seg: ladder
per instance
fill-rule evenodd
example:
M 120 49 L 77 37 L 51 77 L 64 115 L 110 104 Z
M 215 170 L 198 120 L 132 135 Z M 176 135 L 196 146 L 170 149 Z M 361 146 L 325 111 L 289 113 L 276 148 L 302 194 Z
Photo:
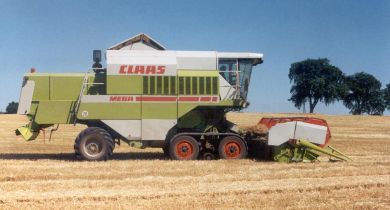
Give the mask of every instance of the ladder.
M 81 102 L 81 100 L 87 87 L 87 85 L 101 85 L 105 83 L 88 83 L 89 75 L 91 72 L 91 70 L 93 70 L 94 71 L 103 69 L 104 70 L 103 68 L 92 68 L 92 69 L 89 69 L 84 75 L 82 86 L 80 90 L 79 96 L 78 96 L 75 107 L 74 107 L 72 115 L 73 119 L 73 124 L 75 125 L 77 121 L 77 113 L 78 113 Z

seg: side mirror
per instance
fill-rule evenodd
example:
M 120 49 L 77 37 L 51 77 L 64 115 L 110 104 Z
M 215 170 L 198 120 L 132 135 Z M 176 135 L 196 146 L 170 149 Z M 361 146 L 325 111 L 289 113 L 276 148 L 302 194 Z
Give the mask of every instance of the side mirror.
M 93 50 L 93 61 L 96 63 L 100 63 L 102 58 L 101 51 L 102 50 Z
M 99 69 L 103 67 L 102 66 L 100 63 L 102 59 L 102 55 L 101 50 L 93 50 L 93 58 L 94 64 L 92 66 L 93 70 L 94 69 L 96 70 L 93 71 L 98 72 L 96 69 Z

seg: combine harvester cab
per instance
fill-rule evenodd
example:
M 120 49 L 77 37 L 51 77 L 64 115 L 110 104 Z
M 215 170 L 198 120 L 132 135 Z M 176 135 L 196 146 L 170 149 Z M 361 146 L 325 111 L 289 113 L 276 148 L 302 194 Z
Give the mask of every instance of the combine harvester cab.
M 88 127 L 76 137 L 74 146 L 76 157 L 87 160 L 107 160 L 112 155 L 115 145 L 124 142 L 129 145 L 138 148 L 155 147 L 162 148 L 165 154 L 173 159 L 182 160 L 225 158 L 230 159 L 246 158 L 248 151 L 248 144 L 258 138 L 241 133 L 237 126 L 226 119 L 225 113 L 242 110 L 249 105 L 247 98 L 251 76 L 252 68 L 263 62 L 263 55 L 256 53 L 232 53 L 209 51 L 169 51 L 155 40 L 145 34 L 139 34 L 106 50 L 106 67 L 101 66 L 102 55 L 100 51 L 93 51 L 93 68 L 85 73 L 27 73 L 24 77 L 19 104 L 18 113 L 28 116 L 29 123 L 17 129 L 16 134 L 21 135 L 27 140 L 34 140 L 41 130 L 55 131 L 58 124 L 83 124 Z M 284 142 L 297 137 L 290 131 L 299 124 L 286 123 L 272 124 L 274 120 L 269 122 L 269 142 L 274 145 L 279 134 L 287 138 Z M 302 139 L 294 146 L 299 149 L 305 145 L 305 152 L 293 152 L 294 157 L 301 155 L 301 159 L 313 159 L 315 147 Z M 284 160 L 288 146 L 275 146 L 274 154 L 275 160 Z M 308 133 L 310 138 L 319 136 Z M 323 144 L 328 143 L 317 141 L 315 143 Z M 309 131 L 318 133 L 317 129 Z M 303 128 L 311 126 L 304 124 Z M 314 148 L 307 149 L 310 145 Z

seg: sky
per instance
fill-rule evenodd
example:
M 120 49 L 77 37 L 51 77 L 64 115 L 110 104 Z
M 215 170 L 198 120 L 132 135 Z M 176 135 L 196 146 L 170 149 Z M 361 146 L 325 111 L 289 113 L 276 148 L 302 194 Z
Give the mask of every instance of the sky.
M 383 87 L 390 82 L 390 1 L 384 0 L 368 1 L 352 0 L 348 1 L 332 0 L 307 0 L 285 1 L 271 0 L 267 1 L 187 0 L 100 1 L 42 0 L 27 1 L 23 0 L 0 0 L 0 59 L 2 79 L 0 93 L 0 110 L 4 111 L 9 101 L 18 101 L 23 75 L 33 66 L 40 72 L 85 72 L 92 64 L 92 50 L 97 49 L 105 50 L 117 43 L 142 32 L 148 34 L 170 50 L 206 50 L 236 52 L 252 52 L 264 54 L 264 63 L 255 67 L 252 75 L 248 98 L 251 104 L 245 111 L 256 112 L 301 112 L 289 101 L 291 84 L 287 76 L 291 63 L 310 58 L 328 58 L 332 64 L 338 67 L 348 75 L 362 71 L 372 74 L 382 82 Z M 328 114 L 348 114 L 349 112 L 340 101 L 328 106 L 318 104 L 314 112 Z M 388 110 L 385 115 L 390 115 Z

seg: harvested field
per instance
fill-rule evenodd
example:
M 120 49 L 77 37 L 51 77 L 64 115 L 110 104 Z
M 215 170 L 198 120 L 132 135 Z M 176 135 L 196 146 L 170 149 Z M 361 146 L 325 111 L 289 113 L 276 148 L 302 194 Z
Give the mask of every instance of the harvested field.
M 139 150 L 123 145 L 116 147 L 113 160 L 105 162 L 84 162 L 76 161 L 73 156 L 73 143 L 74 139 L 83 126 L 62 125 L 50 141 L 43 141 L 43 135 L 33 142 L 26 142 L 19 137 L 14 136 L 13 130 L 25 123 L 25 117 L 14 115 L 0 115 L 0 209 L 40 209 L 44 208 L 65 209 L 85 208 L 92 209 L 191 209 L 195 208 L 206 209 L 358 209 L 390 209 L 390 117 L 370 116 L 340 116 L 314 115 L 328 120 L 333 136 L 331 144 L 353 158 L 355 162 L 327 162 L 309 163 L 289 164 L 249 160 L 227 161 L 223 160 L 205 161 L 173 161 L 165 159 L 161 149 L 151 149 Z M 287 114 L 230 113 L 227 118 L 243 126 L 255 125 L 262 116 L 293 116 Z

